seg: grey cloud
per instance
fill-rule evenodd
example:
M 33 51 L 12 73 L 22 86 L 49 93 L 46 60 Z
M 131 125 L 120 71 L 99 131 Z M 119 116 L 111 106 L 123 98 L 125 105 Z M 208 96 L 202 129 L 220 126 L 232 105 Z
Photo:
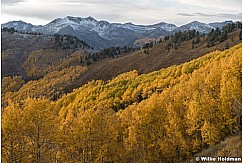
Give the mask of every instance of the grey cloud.
M 189 16 L 187 17 L 196 16 L 193 14 L 181 13 L 176 14 L 182 16 Z
M 230 19 L 241 19 L 241 17 L 242 13 L 234 14 L 223 13 L 211 14 L 197 13 L 193 13 L 197 16 L 209 17 L 213 17 L 223 18 Z
M 116 9 L 117 13 L 108 8 L 110 6 L 103 5 L 99 5 L 99 10 L 97 10 L 97 6 L 85 4 L 81 5 L 74 6 L 70 5 L 59 5 L 53 11 L 53 6 L 47 6 L 44 8 L 40 8 L 35 6 L 27 10 L 24 8 L 17 8 L 13 11 L 12 8 L 2 8 L 2 11 L 7 14 L 12 15 L 16 15 L 24 17 L 30 17 L 37 18 L 43 20 L 49 20 L 47 21 L 57 18 L 61 18 L 66 16 L 69 15 L 80 17 L 86 17 L 91 16 L 99 20 L 108 19 L 106 20 L 113 21 L 117 21 L 123 18 L 125 14 L 124 14 L 123 10 L 119 11 L 117 10 Z
M 100 0 L 81 0 L 83 1 L 73 0 L 69 1 L 65 0 L 59 0 L 61 1 L 53 0 L 49 0 L 50 4 L 44 7 L 35 6 L 29 7 L 25 6 L 25 7 L 20 6 L 18 7 L 16 6 L 14 10 L 12 8 L 6 7 L 2 8 L 2 12 L 7 14 L 10 15 L 16 15 L 26 17 L 31 17 L 40 19 L 45 20 L 51 20 L 58 17 L 64 17 L 68 15 L 83 17 L 91 16 L 97 19 L 107 19 L 112 21 L 116 21 L 123 20 L 128 11 L 132 11 L 134 10 L 129 10 L 129 6 L 126 6 L 126 4 L 122 4 L 123 0 L 122 1 L 118 0 L 107 0 L 104 4 L 104 0 L 102 4 Z M 120 2 L 118 3 L 110 4 L 109 2 Z M 97 3 L 96 5 L 93 3 Z
M 218 14 L 212 14 L 198 13 L 194 13 L 195 16 L 199 16 L 208 17 L 216 16 Z
M 24 2 L 27 0 L 1 0 L 3 6 L 4 5 L 14 5 L 20 2 Z
M 218 14 L 218 17 L 223 17 L 231 19 L 240 19 L 241 21 L 242 17 L 242 13 L 238 13 L 240 14 Z
M 61 13 L 57 12 L 54 12 L 48 9 L 40 10 L 39 10 L 35 8 L 30 9 L 26 10 L 25 10 L 21 8 L 22 9 L 17 9 L 13 10 L 9 9 L 3 9 L 4 13 L 8 13 L 7 14 L 15 16 L 16 15 L 26 17 L 30 17 L 30 16 L 34 18 L 38 18 L 44 20 L 49 20 L 55 17 L 59 17 L 57 16 Z
M 72 4 L 73 3 L 89 4 L 99 5 L 100 4 L 108 4 L 106 5 L 113 4 L 122 4 L 123 2 L 123 4 L 127 1 L 125 0 L 104 0 L 106 1 L 102 0 L 81 0 L 83 1 L 77 0 L 63 0 L 61 1 L 55 1 L 58 2 L 64 2 Z
M 190 14 L 186 13 L 178 13 L 176 14 L 181 16 L 188 17 L 196 16 L 205 17 L 213 17 L 220 18 L 231 19 L 235 19 L 237 20 L 242 19 L 242 13 L 235 14 L 221 13 L 212 14 L 200 13 L 194 13 Z

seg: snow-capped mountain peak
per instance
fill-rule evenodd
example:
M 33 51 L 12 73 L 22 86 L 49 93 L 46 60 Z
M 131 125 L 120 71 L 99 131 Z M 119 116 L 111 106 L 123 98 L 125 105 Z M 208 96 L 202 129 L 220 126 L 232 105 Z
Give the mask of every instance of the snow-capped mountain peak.
M 173 24 L 170 24 L 163 22 L 160 23 L 152 25 L 153 27 L 160 28 L 167 31 L 171 32 L 178 28 L 177 26 Z
M 41 25 L 35 26 L 31 24 L 26 23 L 22 21 L 14 21 L 2 24 L 2 28 L 6 27 L 9 28 L 14 28 L 20 31 L 40 32 L 46 34 L 53 34 L 57 33 L 74 35 L 85 41 L 95 48 L 99 49 L 112 46 L 120 46 L 131 45 L 137 39 L 143 37 L 158 37 L 163 36 L 170 35 L 177 31 L 193 30 L 193 29 L 202 33 L 207 33 L 216 28 L 217 27 L 222 27 L 222 23 L 213 23 L 207 24 L 196 21 L 191 22 L 182 26 L 178 27 L 176 25 L 163 22 L 151 25 L 137 25 L 130 22 L 122 24 L 120 23 L 111 23 L 103 20 L 99 21 L 91 17 L 82 18 L 80 17 L 67 16 L 63 18 L 58 18 L 45 25 Z
M 32 24 L 24 22 L 20 20 L 21 21 L 11 21 L 3 25 L 2 24 L 2 29 L 3 27 L 10 28 L 14 28 L 16 30 L 23 31 L 27 31 L 34 27 Z
M 201 33 L 209 33 L 207 32 L 211 31 L 211 29 L 215 29 L 216 28 L 208 24 L 199 22 L 198 21 L 194 21 L 192 22 L 191 22 L 180 27 L 176 29 L 176 31 L 180 31 L 191 30 L 195 30 Z

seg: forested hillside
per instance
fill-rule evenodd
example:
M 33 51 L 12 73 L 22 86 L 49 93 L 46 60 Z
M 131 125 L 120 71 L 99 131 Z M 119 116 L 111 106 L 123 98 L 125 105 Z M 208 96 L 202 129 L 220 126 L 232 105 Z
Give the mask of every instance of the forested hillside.
M 38 98 L 43 97 L 53 100 L 56 100 L 66 93 L 70 93 L 73 90 L 93 80 L 102 80 L 107 81 L 123 73 L 135 70 L 140 74 L 148 73 L 174 65 L 178 65 L 204 55 L 212 51 L 227 49 L 241 42 L 240 34 L 242 30 L 228 25 L 222 31 L 216 30 L 212 30 L 209 37 L 200 34 L 194 30 L 190 30 L 176 33 L 161 40 L 144 44 L 140 49 L 129 47 L 115 47 L 104 49 L 99 52 L 92 50 L 87 43 L 72 36 L 64 35 L 60 35 L 50 36 L 12 32 L 2 31 L 3 40 L 2 51 L 2 65 L 3 69 L 2 74 L 2 106 L 6 106 L 8 99 L 15 101 L 21 101 L 28 97 Z M 225 38 L 220 40 L 223 33 L 227 33 Z M 208 46 L 208 40 L 213 46 Z
M 57 100 L 51 100 L 52 95 L 42 96 L 28 94 L 33 90 L 27 86 L 21 88 L 22 79 L 17 77 L 4 79 L 12 80 L 13 84 L 5 88 L 8 95 L 3 96 L 6 107 L 2 109 L 2 162 L 111 162 L 135 162 L 174 162 L 185 161 L 195 154 L 218 143 L 231 135 L 238 135 L 241 131 L 242 75 L 242 45 L 239 44 L 225 51 L 214 51 L 206 55 L 180 65 L 176 65 L 146 74 L 141 75 L 135 70 L 121 74 L 109 81 L 94 80 L 61 97 L 55 95 Z M 78 78 L 87 70 L 81 66 L 70 66 L 67 70 L 68 74 L 72 72 L 72 76 L 66 75 L 65 68 L 61 71 L 66 79 L 71 82 L 73 78 Z M 31 88 L 39 87 L 54 82 L 58 83 L 57 72 L 53 72 L 48 79 L 47 75 Z M 58 89 L 66 86 L 57 84 Z M 16 95 L 10 90 L 18 90 Z M 44 95 L 47 88 L 42 88 Z

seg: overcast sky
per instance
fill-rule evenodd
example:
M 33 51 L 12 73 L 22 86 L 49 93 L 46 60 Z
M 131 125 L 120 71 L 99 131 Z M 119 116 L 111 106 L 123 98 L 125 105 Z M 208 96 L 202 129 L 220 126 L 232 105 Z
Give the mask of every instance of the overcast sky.
M 48 23 L 55 18 L 61 18 L 68 16 L 86 17 L 91 16 L 98 20 L 106 20 L 110 22 L 117 22 L 122 23 L 131 22 L 135 24 L 154 24 L 162 21 L 175 24 L 179 26 L 195 20 L 207 23 L 217 21 L 234 20 L 232 21 L 242 20 L 242 0 L 2 0 L 1 11 L 1 23 L 5 23 L 14 20 L 20 20 L 37 25 L 43 25 Z

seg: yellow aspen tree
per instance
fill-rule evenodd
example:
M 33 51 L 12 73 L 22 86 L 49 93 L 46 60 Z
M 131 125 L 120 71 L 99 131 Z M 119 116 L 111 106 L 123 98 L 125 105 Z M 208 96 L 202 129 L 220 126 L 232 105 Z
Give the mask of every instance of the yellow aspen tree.
M 9 106 L 3 109 L 2 112 L 1 122 L 2 126 L 2 135 L 1 140 L 2 144 L 2 153 L 1 158 L 2 162 L 22 162 L 28 153 L 26 151 L 26 146 L 24 146 L 28 143 L 26 140 L 23 136 L 24 131 L 23 128 L 24 127 L 22 119 L 23 113 L 19 106 L 16 104 L 10 103 Z
M 153 94 L 149 99 L 145 100 L 139 104 L 132 114 L 132 119 L 131 124 L 129 127 L 129 135 L 128 140 L 127 138 L 130 147 L 129 148 L 130 162 L 157 162 L 161 161 L 163 157 L 160 146 L 160 141 L 164 138 L 165 130 L 164 126 L 165 112 L 161 106 L 161 104 L 159 100 L 158 102 L 159 96 L 158 94 Z
M 56 137 L 58 133 L 58 129 L 57 127 L 58 123 L 54 114 L 53 113 L 51 104 L 49 100 L 35 99 L 27 99 L 24 101 L 23 118 L 23 124 L 24 136 L 28 139 L 29 143 L 25 146 L 28 147 L 29 153 L 28 157 L 28 161 L 34 161 L 39 163 L 42 162 L 51 162 L 55 160 L 55 156 L 57 151 L 56 148 L 55 137 Z
M 231 134 L 231 135 L 240 131 L 241 129 L 242 106 L 241 100 L 242 102 L 242 94 L 241 90 L 242 86 L 242 82 L 241 75 L 242 77 L 241 62 L 241 51 L 236 52 L 238 53 L 234 52 L 235 56 L 231 59 L 227 62 L 229 62 L 229 66 L 224 65 L 226 66 L 222 74 L 222 78 L 220 82 L 221 88 L 220 92 L 221 108 L 221 117 L 223 125 L 225 125 L 226 129 L 227 132 Z

